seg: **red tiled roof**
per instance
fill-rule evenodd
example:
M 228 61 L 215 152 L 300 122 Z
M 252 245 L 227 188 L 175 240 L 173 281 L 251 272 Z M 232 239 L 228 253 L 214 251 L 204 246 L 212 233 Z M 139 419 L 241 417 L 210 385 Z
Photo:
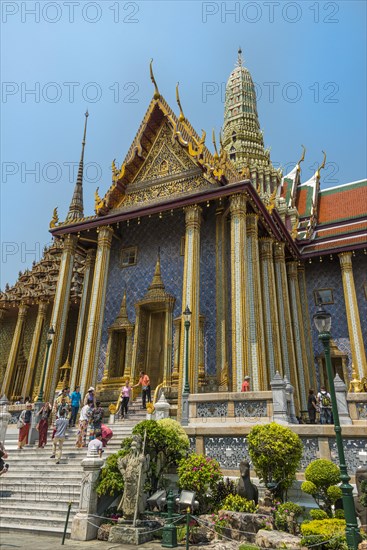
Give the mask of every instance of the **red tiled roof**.
M 308 192 L 309 188 L 307 187 L 302 188 L 301 186 L 297 194 L 296 205 L 298 212 L 301 217 L 307 215 L 307 203 Z
M 347 186 L 344 188 L 337 188 L 333 193 L 332 189 L 320 193 L 319 198 L 318 221 L 319 224 L 331 223 L 339 220 L 355 218 L 367 215 L 367 185 L 361 185 L 359 186 Z
M 340 225 L 326 229 L 317 229 L 317 239 L 323 239 L 327 237 L 335 236 L 340 234 L 344 235 L 355 232 L 363 230 L 367 230 L 367 220 L 362 221 L 348 224 L 344 223 Z
M 286 198 L 288 186 L 288 182 L 289 183 L 291 184 L 291 180 L 287 178 L 288 179 L 284 179 L 282 188 L 281 193 L 281 195 L 279 195 L 283 198 Z
M 333 240 L 332 241 L 324 242 L 323 241 L 314 243 L 311 245 L 307 245 L 303 247 L 302 253 L 308 253 L 320 251 L 331 250 L 337 248 L 359 244 L 367 243 L 366 235 L 361 235 L 346 239 L 342 238 Z

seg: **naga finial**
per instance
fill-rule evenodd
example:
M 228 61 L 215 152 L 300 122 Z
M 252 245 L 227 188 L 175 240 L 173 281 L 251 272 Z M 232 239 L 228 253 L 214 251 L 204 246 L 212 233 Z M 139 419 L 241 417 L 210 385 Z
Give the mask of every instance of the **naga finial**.
M 238 52 L 237 65 L 238 67 L 242 67 L 243 65 L 243 59 L 241 46 L 239 46 Z
M 212 140 L 215 152 L 214 158 L 217 160 L 219 157 L 217 147 L 215 135 L 215 131 L 213 127 L 212 134 Z
M 49 225 L 50 228 L 55 228 L 56 226 L 59 221 L 58 212 L 58 207 L 55 207 L 53 211 L 53 215 Z
M 303 144 L 302 146 L 303 150 L 302 155 L 300 159 L 297 164 L 297 168 L 300 169 L 300 163 L 304 161 L 305 157 L 306 148 L 305 148 Z
M 115 162 L 116 159 L 113 159 L 111 169 L 112 167 L 112 179 L 114 182 L 118 179 L 119 171 L 119 170 L 116 165 Z
M 150 62 L 150 77 L 155 89 L 154 96 L 153 96 L 156 100 L 160 98 L 160 94 L 158 88 L 153 72 L 153 66 L 152 68 L 153 59 L 153 57 Z
M 180 114 L 178 119 L 180 123 L 185 121 L 185 118 L 180 100 L 179 91 L 179 81 L 176 86 L 176 101 L 178 106 L 180 110 Z
M 322 152 L 324 156 L 323 160 L 321 164 L 318 168 L 316 172 L 316 175 L 319 179 L 320 177 L 320 170 L 324 168 L 325 168 L 326 158 L 326 154 L 323 150 Z

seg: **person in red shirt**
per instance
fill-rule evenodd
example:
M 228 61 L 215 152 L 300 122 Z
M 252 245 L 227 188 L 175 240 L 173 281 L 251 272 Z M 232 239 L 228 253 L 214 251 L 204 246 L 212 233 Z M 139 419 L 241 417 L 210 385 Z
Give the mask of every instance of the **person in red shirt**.
M 242 392 L 246 392 L 250 391 L 250 378 L 249 376 L 245 376 L 242 385 L 241 390 Z
M 151 395 L 150 380 L 148 375 L 143 371 L 141 371 L 140 374 L 139 382 L 135 385 L 132 387 L 136 387 L 140 385 L 142 386 L 142 408 L 146 410 L 146 401 L 151 402 Z

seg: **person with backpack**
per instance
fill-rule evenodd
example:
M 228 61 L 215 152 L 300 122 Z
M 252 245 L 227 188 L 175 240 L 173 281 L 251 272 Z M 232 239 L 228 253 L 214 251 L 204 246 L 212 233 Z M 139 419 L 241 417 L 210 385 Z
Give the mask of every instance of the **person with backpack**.
M 331 396 L 327 391 L 325 386 L 321 386 L 320 391 L 317 396 L 318 403 L 320 410 L 320 424 L 332 424 L 332 413 Z

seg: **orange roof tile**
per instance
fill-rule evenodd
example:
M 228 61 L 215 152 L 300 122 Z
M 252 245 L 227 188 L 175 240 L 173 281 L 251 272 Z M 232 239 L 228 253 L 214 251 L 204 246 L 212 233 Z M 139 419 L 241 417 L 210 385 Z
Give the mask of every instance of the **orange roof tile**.
M 338 188 L 334 191 L 331 189 L 320 193 L 318 216 L 318 223 L 322 224 L 334 222 L 338 220 L 346 220 L 367 215 L 367 185 L 357 185 L 352 187 Z

